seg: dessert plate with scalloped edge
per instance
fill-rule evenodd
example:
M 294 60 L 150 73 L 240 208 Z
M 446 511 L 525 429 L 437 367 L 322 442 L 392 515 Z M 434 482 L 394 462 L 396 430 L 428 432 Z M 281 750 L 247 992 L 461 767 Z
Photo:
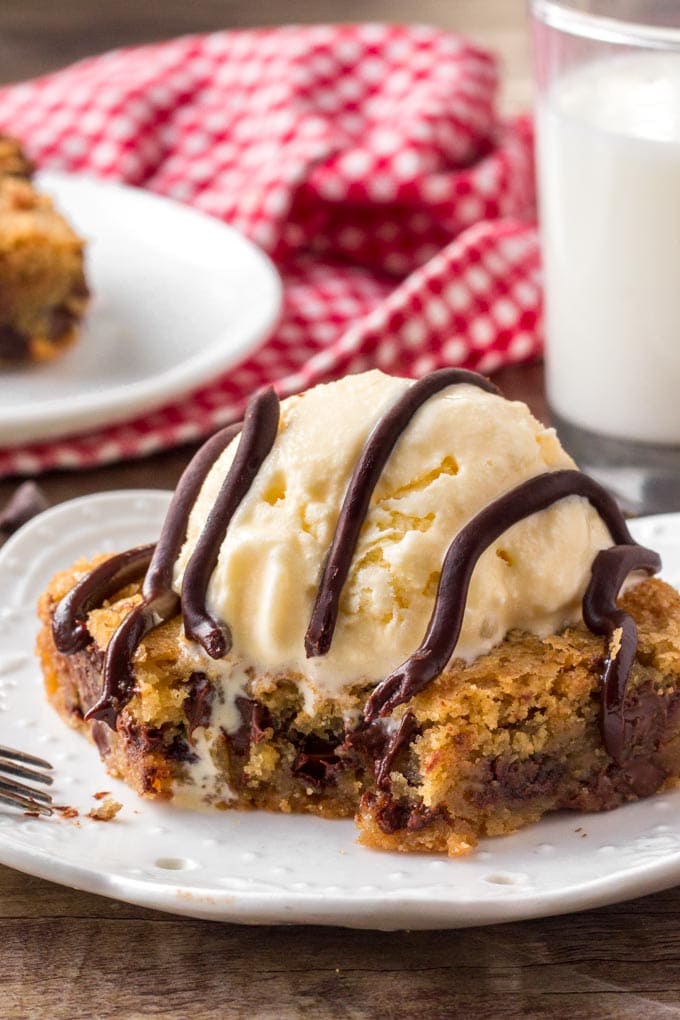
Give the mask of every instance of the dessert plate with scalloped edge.
M 270 332 L 279 314 L 282 290 L 279 275 L 267 256 L 237 231 L 213 217 L 147 191 L 79 175 L 45 171 L 36 178 L 39 188 L 51 196 L 86 242 L 86 268 L 92 299 L 77 343 L 51 362 L 5 368 L 0 374 L 0 442 L 5 446 L 60 436 L 133 419 L 211 381 L 241 360 Z
M 557 813 L 513 836 L 483 841 L 475 852 L 464 858 L 381 853 L 357 845 L 353 822 L 257 812 L 190 812 L 143 800 L 106 773 L 95 748 L 63 723 L 44 698 L 39 667 L 33 651 L 37 629 L 35 601 L 53 574 L 83 556 L 121 549 L 156 538 L 170 493 L 144 490 L 102 493 L 61 504 L 29 522 L 0 551 L 0 620 L 4 634 L 0 676 L 0 741 L 49 758 L 55 766 L 55 802 L 75 807 L 79 817 L 32 818 L 0 810 L 0 863 L 72 887 L 179 914 L 242 923 L 309 923 L 389 930 L 401 928 L 430 929 L 480 925 L 576 911 L 654 892 L 680 882 L 680 789 L 602 814 Z M 680 513 L 632 521 L 635 538 L 658 549 L 664 561 L 663 577 L 680 585 Z M 104 823 L 87 817 L 100 791 L 109 791 L 124 806 L 114 820 Z

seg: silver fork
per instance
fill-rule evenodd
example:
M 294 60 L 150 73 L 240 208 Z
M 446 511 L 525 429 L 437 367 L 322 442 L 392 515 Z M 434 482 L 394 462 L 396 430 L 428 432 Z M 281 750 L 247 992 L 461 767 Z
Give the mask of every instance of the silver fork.
M 54 782 L 50 773 L 52 765 L 45 760 L 11 748 L 0 746 L 0 803 L 20 808 L 29 813 L 48 815 L 52 814 L 52 798 L 49 793 L 30 784 L 35 783 L 50 785 Z M 29 780 L 28 784 L 17 780 Z

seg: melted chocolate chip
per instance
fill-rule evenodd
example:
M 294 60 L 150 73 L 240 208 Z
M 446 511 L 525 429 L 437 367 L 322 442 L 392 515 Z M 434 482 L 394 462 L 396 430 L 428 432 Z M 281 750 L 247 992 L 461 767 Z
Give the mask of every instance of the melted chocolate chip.
M 0 324 L 0 360 L 15 361 L 23 361 L 28 359 L 30 350 L 30 339 L 27 334 L 18 331 L 8 324 Z
M 263 739 L 266 730 L 273 727 L 273 720 L 271 714 L 265 705 L 253 700 L 239 695 L 236 699 L 236 705 L 241 715 L 242 724 L 235 732 L 227 735 L 228 741 L 238 753 L 243 754 L 248 752 L 252 744 L 257 744 Z
M 655 689 L 650 680 L 638 686 L 626 696 L 623 711 L 623 751 L 621 761 L 616 763 L 636 796 L 645 797 L 656 791 L 669 773 L 660 760 L 653 763 L 652 758 L 669 735 L 675 733 L 680 722 L 680 692 L 672 690 L 666 693 Z
M 565 763 L 548 755 L 539 753 L 521 760 L 509 754 L 485 761 L 479 781 L 479 785 L 471 795 L 472 802 L 479 807 L 488 807 L 501 802 L 511 802 L 516 803 L 531 800 L 538 797 L 554 797 L 558 790 L 568 769 Z
M 443 804 L 433 808 L 427 807 L 423 805 L 416 805 L 411 810 L 406 825 L 407 832 L 419 831 L 435 824 L 440 821 L 448 823 L 450 819 L 449 813 Z
M 446 808 L 442 804 L 433 809 L 420 804 L 413 804 L 403 799 L 395 798 L 389 793 L 381 792 L 377 794 L 367 793 L 362 797 L 361 808 L 371 814 L 379 828 L 387 835 L 391 835 L 397 832 L 416 832 L 433 825 L 440 821 L 448 821 L 450 817 Z
M 320 789 L 335 783 L 338 772 L 347 766 L 347 761 L 338 754 L 339 742 L 333 739 L 323 739 L 315 735 L 309 735 L 304 738 L 291 768 L 293 774 L 313 786 Z
M 173 760 L 179 763 L 191 763 L 196 761 L 197 757 L 187 742 L 181 734 L 174 732 L 172 724 L 164 724 L 159 727 L 140 725 L 123 714 L 119 719 L 118 730 L 127 743 L 127 753 L 133 759 L 137 758 L 143 759 L 155 753 L 166 759 Z
M 188 724 L 188 735 L 192 735 L 194 730 L 199 727 L 206 727 L 210 724 L 212 713 L 212 707 L 215 695 L 215 686 L 203 672 L 192 672 L 187 681 L 188 691 L 184 704 L 184 710 Z
M 411 806 L 404 800 L 399 800 L 386 793 L 377 794 L 365 794 L 362 800 L 362 807 L 370 811 L 380 829 L 388 835 L 405 829 L 411 812 Z
M 378 721 L 368 724 L 362 720 L 356 728 L 348 729 L 345 733 L 344 740 L 339 749 L 339 753 L 355 766 L 361 765 L 365 767 L 370 765 L 371 769 L 375 769 L 375 765 L 384 755 L 389 739 L 384 724 Z

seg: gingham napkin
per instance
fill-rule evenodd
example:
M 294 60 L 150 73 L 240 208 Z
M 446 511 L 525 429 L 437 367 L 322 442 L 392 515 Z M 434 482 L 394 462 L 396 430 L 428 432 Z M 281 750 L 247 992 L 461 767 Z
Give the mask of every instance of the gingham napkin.
M 73 438 L 0 451 L 0 475 L 33 474 L 55 467 L 83 467 L 138 456 L 200 437 L 241 414 L 247 396 L 262 383 L 273 380 L 282 396 L 328 378 L 373 367 L 416 376 L 442 365 L 459 365 L 487 372 L 534 355 L 541 349 L 541 299 L 538 246 L 533 219 L 532 129 L 526 117 L 504 123 L 495 112 L 497 72 L 493 57 L 461 38 L 432 28 L 385 25 L 347 25 L 222 32 L 104 54 L 46 77 L 0 90 L 0 130 L 19 136 L 38 165 L 128 182 L 192 205 L 237 227 L 273 256 L 286 285 L 283 317 L 273 336 L 253 355 L 212 384 L 161 410 L 128 423 Z

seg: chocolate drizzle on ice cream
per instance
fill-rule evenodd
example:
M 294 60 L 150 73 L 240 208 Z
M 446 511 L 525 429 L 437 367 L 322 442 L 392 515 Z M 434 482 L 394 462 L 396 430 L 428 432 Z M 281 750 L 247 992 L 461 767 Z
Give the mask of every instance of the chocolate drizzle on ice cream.
M 444 369 L 432 373 L 413 384 L 377 423 L 368 438 L 353 471 L 343 502 L 332 543 L 325 562 L 311 618 L 305 639 L 307 657 L 325 655 L 330 647 L 338 613 L 341 592 L 347 578 L 361 528 L 366 518 L 371 497 L 393 448 L 417 411 L 427 400 L 446 387 L 463 384 L 473 385 L 500 396 L 499 389 L 482 375 L 461 369 Z
M 182 593 L 182 611 L 186 636 L 200 644 L 212 659 L 223 658 L 231 648 L 231 634 L 227 623 L 213 618 L 207 609 L 206 598 L 209 580 L 217 563 L 220 548 L 231 520 L 250 487 L 276 439 L 279 417 L 279 402 L 274 390 L 270 387 L 255 394 L 247 407 L 240 441 L 235 457 L 185 572 Z
M 455 649 L 461 629 L 467 593 L 475 565 L 486 548 L 514 524 L 566 497 L 579 496 L 586 498 L 606 523 L 617 546 L 599 553 L 594 562 L 592 578 L 584 599 L 584 620 L 592 632 L 606 634 L 611 639 L 618 627 L 621 631 L 621 648 L 616 654 L 609 650 L 602 679 L 602 735 L 606 749 L 617 761 L 623 753 L 621 738 L 625 690 L 637 643 L 636 625 L 630 616 L 616 607 L 616 598 L 628 574 L 635 569 L 654 574 L 662 567 L 657 554 L 635 543 L 615 502 L 595 481 L 580 472 L 565 470 L 545 473 L 529 480 L 494 501 L 477 515 L 455 538 L 446 554 L 432 616 L 423 643 L 402 665 L 378 685 L 368 701 L 365 714 L 367 721 L 386 715 L 421 691 L 444 670 Z
M 280 427 L 279 400 L 271 388 L 256 393 L 247 407 L 244 423 L 221 431 L 203 446 L 184 473 L 172 501 L 157 547 L 145 547 L 113 557 L 86 575 L 57 607 L 53 630 L 58 650 L 68 655 L 87 644 L 86 614 L 132 580 L 142 580 L 142 602 L 130 611 L 113 636 L 106 651 L 102 692 L 87 716 L 115 726 L 117 716 L 134 693 L 133 654 L 147 632 L 182 609 L 186 638 L 200 645 L 211 659 L 224 658 L 231 648 L 230 620 L 220 618 L 208 605 L 208 588 L 231 523 L 276 443 Z M 633 620 L 615 605 L 619 591 L 631 570 L 653 574 L 661 567 L 658 555 L 635 544 L 614 501 L 598 484 L 576 470 L 549 470 L 528 478 L 489 502 L 460 528 L 445 553 L 427 631 L 418 649 L 376 686 L 367 703 L 364 716 L 368 722 L 404 704 L 441 674 L 458 647 L 473 571 L 481 555 L 512 526 L 566 499 L 586 499 L 607 527 L 614 545 L 594 555 L 590 582 L 583 598 L 583 617 L 589 629 L 606 637 L 605 663 L 601 678 L 601 729 L 605 749 L 617 763 L 625 757 L 624 706 L 627 682 L 638 641 Z M 483 377 L 459 369 L 437 371 L 412 385 L 379 417 L 356 459 L 317 584 L 315 600 L 304 642 L 308 660 L 329 655 L 341 606 L 341 598 L 372 496 L 400 439 L 421 407 L 442 390 L 462 384 L 498 394 L 496 387 Z M 178 594 L 172 573 L 189 530 L 192 510 L 211 468 L 240 432 L 241 436 L 230 466 L 187 560 Z

